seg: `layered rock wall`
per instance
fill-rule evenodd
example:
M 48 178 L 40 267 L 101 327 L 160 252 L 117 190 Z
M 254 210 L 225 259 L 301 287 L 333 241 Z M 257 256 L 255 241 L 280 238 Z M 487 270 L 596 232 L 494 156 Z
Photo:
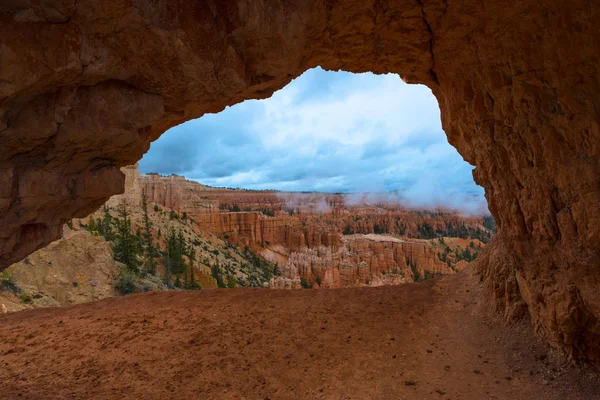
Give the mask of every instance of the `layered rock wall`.
M 343 238 L 339 247 L 334 248 L 323 246 L 300 249 L 290 255 L 288 262 L 281 267 L 281 277 L 271 278 L 270 287 L 278 289 L 298 288 L 303 280 L 307 286 L 325 288 L 335 288 L 365 286 L 376 286 L 405 283 L 421 279 L 428 275 L 448 275 L 457 273 L 441 260 L 434 249 L 425 242 L 407 241 L 391 238 L 387 239 L 382 237 L 372 238 L 361 235 Z

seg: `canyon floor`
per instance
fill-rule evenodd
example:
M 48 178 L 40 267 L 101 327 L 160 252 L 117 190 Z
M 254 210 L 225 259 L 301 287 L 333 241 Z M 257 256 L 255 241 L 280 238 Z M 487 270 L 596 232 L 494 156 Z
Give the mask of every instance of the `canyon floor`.
M 110 299 L 64 308 L 28 310 L 0 316 L 0 398 L 5 399 L 323 399 L 537 399 L 600 399 L 600 382 L 592 369 L 570 366 L 532 337 L 530 325 L 523 323 L 509 327 L 489 316 L 479 280 L 469 269 L 459 274 L 421 283 L 382 287 L 329 290 L 293 290 L 241 289 L 151 293 Z

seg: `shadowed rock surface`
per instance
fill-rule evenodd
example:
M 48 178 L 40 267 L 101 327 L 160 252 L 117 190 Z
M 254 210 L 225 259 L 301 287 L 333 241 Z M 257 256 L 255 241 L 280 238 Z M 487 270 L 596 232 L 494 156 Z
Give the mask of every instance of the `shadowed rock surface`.
M 485 188 L 489 206 L 501 232 L 476 265 L 505 318 L 515 319 L 528 311 L 536 330 L 572 358 L 600 360 L 600 261 L 599 80 L 600 30 L 597 4 L 583 0 L 523 1 L 512 4 L 492 0 L 451 3 L 441 0 L 348 1 L 296 0 L 223 1 L 61 0 L 38 2 L 10 0 L 0 4 L 0 164 L 0 266 L 4 268 L 60 236 L 62 223 L 74 217 L 84 217 L 124 187 L 119 167 L 136 162 L 156 138 L 171 126 L 250 98 L 265 98 L 307 69 L 319 65 L 326 69 L 398 73 L 409 82 L 427 84 L 439 100 L 443 125 L 449 140 L 469 163 L 475 165 L 474 178 Z

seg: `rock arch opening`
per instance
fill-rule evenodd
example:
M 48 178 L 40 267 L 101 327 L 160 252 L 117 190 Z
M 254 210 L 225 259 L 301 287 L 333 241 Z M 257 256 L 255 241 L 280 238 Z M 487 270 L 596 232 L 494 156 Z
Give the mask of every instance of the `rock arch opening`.
M 494 233 L 487 222 L 493 223 L 480 187 L 473 182 L 472 169 L 449 144 L 442 129 L 437 101 L 429 89 L 422 85 L 407 85 L 396 74 L 380 75 L 326 71 L 319 68 L 308 71 L 268 99 L 248 101 L 172 128 L 153 144 L 137 167 L 127 168 L 126 194 L 110 201 L 113 206 L 123 199 L 136 209 L 144 192 L 148 202 L 185 214 L 201 232 L 210 232 L 246 253 L 251 252 L 273 264 L 265 274 L 245 274 L 243 266 L 234 261 L 220 260 L 198 246 L 196 254 L 220 281 L 221 267 L 225 262 L 238 276 L 239 286 L 268 286 L 272 288 L 344 288 L 407 283 L 460 272 L 483 249 Z
M 312 66 L 355 72 L 399 73 L 410 82 L 427 84 L 439 100 L 443 125 L 450 142 L 475 169 L 475 180 L 485 189 L 489 207 L 501 230 L 497 239 L 478 262 L 478 269 L 500 311 L 512 320 L 528 312 L 538 333 L 573 358 L 597 361 L 600 356 L 600 268 L 600 195 L 598 79 L 599 30 L 594 5 L 586 1 L 541 3 L 533 0 L 510 5 L 490 2 L 451 4 L 441 1 L 335 2 L 331 1 L 179 2 L 176 8 L 164 3 L 78 0 L 38 4 L 11 2 L 0 6 L 0 220 L 0 267 L 5 267 L 60 236 L 61 224 L 74 217 L 83 217 L 124 188 L 119 167 L 136 162 L 154 141 L 169 127 L 246 99 L 266 97 Z

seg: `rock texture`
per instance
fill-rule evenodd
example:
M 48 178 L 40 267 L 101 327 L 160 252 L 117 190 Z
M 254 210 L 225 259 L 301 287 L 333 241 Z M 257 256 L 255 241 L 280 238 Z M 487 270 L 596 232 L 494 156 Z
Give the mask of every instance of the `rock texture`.
M 449 140 L 475 168 L 475 180 L 485 188 L 489 206 L 501 230 L 495 244 L 477 267 L 507 317 L 517 316 L 527 309 L 538 332 L 573 358 L 600 359 L 600 299 L 597 294 L 600 281 L 600 117 L 599 98 L 600 30 L 596 3 L 583 0 L 522 1 L 509 4 L 495 0 L 452 2 L 441 0 L 344 1 L 252 0 L 151 2 L 146 0 L 50 0 L 41 2 L 9 0 L 0 5 L 0 222 L 0 265 L 4 268 L 59 237 L 64 221 L 86 215 L 124 187 L 119 167 L 138 161 L 151 142 L 171 126 L 247 99 L 266 97 L 309 68 L 319 65 L 326 69 L 399 73 L 407 82 L 427 84 L 439 100 L 443 125 Z
M 0 303 L 6 303 L 8 311 L 15 311 L 27 308 L 74 305 L 114 296 L 118 294 L 114 287 L 114 280 L 118 273 L 119 267 L 113 259 L 113 254 L 109 244 L 100 237 L 90 235 L 86 232 L 72 231 L 67 228 L 65 232 L 65 237 L 52 243 L 48 246 L 33 253 L 22 261 L 11 266 L 8 271 L 13 277 L 21 292 L 19 295 L 27 295 L 31 300 L 24 303 L 17 295 L 9 291 L 0 291 Z
M 376 235 L 355 235 L 342 238 L 341 244 L 334 248 L 325 246 L 305 247 L 292 253 L 287 262 L 281 268 L 281 277 L 271 278 L 270 287 L 274 289 L 292 289 L 301 288 L 302 279 L 310 287 L 328 289 L 367 286 L 378 286 L 398 284 L 417 281 L 427 276 L 456 274 L 456 271 L 440 260 L 435 249 L 425 241 L 406 241 L 391 237 Z M 464 265 L 459 266 L 464 269 Z
M 484 230 L 482 217 L 465 217 L 451 212 L 408 210 L 397 204 L 367 204 L 349 200 L 346 196 L 315 193 L 293 193 L 216 188 L 203 185 L 180 176 L 162 176 L 155 174 L 140 174 L 137 165 L 122 168 L 125 178 L 125 193 L 111 197 L 107 203 L 107 207 L 114 207 L 124 202 L 128 204 L 133 227 L 142 225 L 140 204 L 144 192 L 150 205 L 149 217 L 154 227 L 154 237 L 159 227 L 166 233 L 170 225 L 183 224 L 184 230 L 209 235 L 214 234 L 232 244 L 238 244 L 230 249 L 254 250 L 268 260 L 281 266 L 281 275 L 264 283 L 269 287 L 277 289 L 299 289 L 308 286 L 315 288 L 334 288 L 399 284 L 436 276 L 453 274 L 465 267 L 465 261 L 457 262 L 454 250 L 458 247 L 463 251 L 472 243 L 480 247 L 486 246 L 475 239 L 446 238 L 447 241 L 402 239 L 390 236 L 372 234 L 376 227 L 398 234 L 402 233 L 417 234 L 419 226 L 426 224 L 437 232 L 451 231 L 455 227 Z M 194 245 L 200 260 L 213 255 L 202 246 Z M 171 210 L 188 213 L 185 221 L 169 217 Z M 342 235 L 342 227 L 368 235 Z M 246 210 L 230 213 L 229 209 Z M 100 218 L 102 213 L 95 213 L 95 217 Z M 161 206 L 156 210 L 152 204 Z
M 125 176 L 124 193 L 112 197 L 106 204 L 112 208 L 124 201 L 134 208 L 139 207 L 144 192 L 148 202 L 186 214 L 193 220 L 200 230 L 226 236 L 234 242 L 263 247 L 281 245 L 291 251 L 322 246 L 330 247 L 335 250 L 340 244 L 342 232 L 371 234 L 379 230 L 409 237 L 420 237 L 422 227 L 426 225 L 439 236 L 458 236 L 462 234 L 479 234 L 487 239 L 491 234 L 483 225 L 483 218 L 464 216 L 448 211 L 409 210 L 398 204 L 360 202 L 340 194 L 304 193 L 292 193 L 269 191 L 254 191 L 239 189 L 214 188 L 174 175 L 140 174 L 136 164 L 121 169 Z

